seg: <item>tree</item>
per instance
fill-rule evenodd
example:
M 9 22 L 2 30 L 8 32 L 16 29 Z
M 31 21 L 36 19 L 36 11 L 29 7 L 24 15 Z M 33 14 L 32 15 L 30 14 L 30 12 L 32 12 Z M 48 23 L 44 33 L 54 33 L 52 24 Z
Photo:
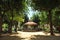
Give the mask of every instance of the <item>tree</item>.
M 35 28 L 38 32 L 40 28 L 39 28 L 41 20 L 40 19 L 39 14 L 35 13 L 37 14 L 33 14 L 33 16 L 31 18 L 32 21 L 38 24 L 35 26 L 34 25 L 34 30 Z
M 49 18 L 50 29 L 51 35 L 55 35 L 53 33 L 52 20 L 52 9 L 53 9 L 60 6 L 60 0 L 32 0 L 32 1 L 34 5 L 35 10 L 36 9 L 48 11 L 49 12 L 48 17 L 49 17 L 48 20 Z
M 45 11 L 42 11 L 39 13 L 41 22 L 42 25 L 47 24 L 49 24 L 47 14 L 49 14 Z
M 32 19 L 32 21 L 38 24 L 39 26 L 40 22 L 40 19 L 38 14 L 33 14 Z
M 17 13 L 16 14 L 21 14 L 19 12 L 22 12 L 23 11 L 23 7 L 25 7 L 25 4 L 24 4 L 25 0 L 0 0 L 0 15 L 1 17 L 0 18 L 1 20 L 0 20 L 0 26 L 2 26 L 2 21 L 3 19 L 2 19 L 2 14 L 4 18 L 4 15 L 6 15 L 9 20 L 9 21 L 10 22 L 9 25 L 11 26 L 9 27 L 9 32 L 12 32 L 12 26 L 13 24 L 12 23 L 13 23 L 13 20 L 16 20 L 19 21 L 17 20 L 18 17 L 20 16 L 17 17 L 17 19 L 14 14 L 14 10 L 16 10 Z M 2 30 L 2 27 L 0 27 L 0 32 Z M 5 19 L 6 19 L 6 16 Z M 9 14 L 9 16 L 8 15 Z M 9 13 L 8 12 L 9 12 Z M 8 14 L 7 13 L 8 13 Z M 19 19 L 20 20 L 20 19 Z
M 54 26 L 57 30 L 58 31 L 60 32 L 60 11 L 55 11 L 54 15 L 53 16 L 53 24 Z
M 1 0 L 0 1 L 0 34 L 2 31 L 2 5 L 3 1 Z
M 25 20 L 20 24 L 22 25 L 27 22 L 29 21 L 29 19 L 27 15 L 28 14 L 24 14 L 23 19 Z

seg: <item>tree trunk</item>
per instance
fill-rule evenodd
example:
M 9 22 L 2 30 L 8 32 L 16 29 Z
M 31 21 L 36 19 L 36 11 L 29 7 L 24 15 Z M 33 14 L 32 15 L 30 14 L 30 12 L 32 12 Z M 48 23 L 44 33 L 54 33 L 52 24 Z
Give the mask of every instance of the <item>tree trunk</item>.
M 12 33 L 12 25 L 10 21 L 8 29 L 8 33 Z
M 2 31 L 2 19 L 0 15 L 0 34 Z
M 2 31 L 2 19 L 1 8 L 0 11 L 0 34 Z
M 17 32 L 17 25 L 15 25 L 15 32 Z
M 15 32 L 17 32 L 18 22 L 16 20 L 15 23 L 16 21 L 15 26 Z
M 48 13 L 49 17 L 49 18 L 50 30 L 51 35 L 55 35 L 53 33 L 52 21 L 52 14 L 50 9 L 49 11 L 49 15 Z
M 12 33 L 12 29 L 13 23 L 13 10 L 11 10 L 11 14 L 12 18 L 10 22 L 10 24 L 8 28 L 8 32 L 11 33 Z

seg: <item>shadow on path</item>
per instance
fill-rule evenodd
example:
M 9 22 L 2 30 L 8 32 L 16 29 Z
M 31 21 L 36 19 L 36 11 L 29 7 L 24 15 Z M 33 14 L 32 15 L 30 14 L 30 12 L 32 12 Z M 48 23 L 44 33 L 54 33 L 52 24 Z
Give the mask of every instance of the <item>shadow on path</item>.
M 35 35 L 33 39 L 32 37 L 31 40 L 60 40 L 60 36 L 45 36 L 39 35 Z
M 24 39 L 17 36 L 0 36 L 0 40 L 22 40 Z
M 19 31 L 18 33 L 8 34 L 1 34 L 0 39 L 1 40 L 60 40 L 60 34 L 56 34 L 56 36 L 53 36 L 45 34 L 42 32 L 21 32 Z

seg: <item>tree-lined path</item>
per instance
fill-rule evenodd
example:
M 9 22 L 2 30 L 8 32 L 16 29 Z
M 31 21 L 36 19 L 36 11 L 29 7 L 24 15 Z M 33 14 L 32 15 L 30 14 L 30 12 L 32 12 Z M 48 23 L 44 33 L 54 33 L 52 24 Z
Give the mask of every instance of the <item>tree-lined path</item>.
M 60 0 L 0 0 L 0 40 L 60 40 Z M 24 24 L 27 23 L 29 24 Z

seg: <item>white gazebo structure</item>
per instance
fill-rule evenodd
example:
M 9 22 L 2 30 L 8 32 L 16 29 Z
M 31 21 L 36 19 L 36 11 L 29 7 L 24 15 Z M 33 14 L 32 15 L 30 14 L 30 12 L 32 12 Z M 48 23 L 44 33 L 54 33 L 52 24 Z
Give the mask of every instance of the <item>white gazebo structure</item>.
M 32 26 L 34 26 L 38 24 L 34 22 L 27 22 L 23 25 Z
M 29 31 L 33 31 L 32 28 L 32 27 L 37 26 L 37 23 L 31 21 L 27 22 L 23 25 L 28 27 L 27 28 L 26 30 Z

